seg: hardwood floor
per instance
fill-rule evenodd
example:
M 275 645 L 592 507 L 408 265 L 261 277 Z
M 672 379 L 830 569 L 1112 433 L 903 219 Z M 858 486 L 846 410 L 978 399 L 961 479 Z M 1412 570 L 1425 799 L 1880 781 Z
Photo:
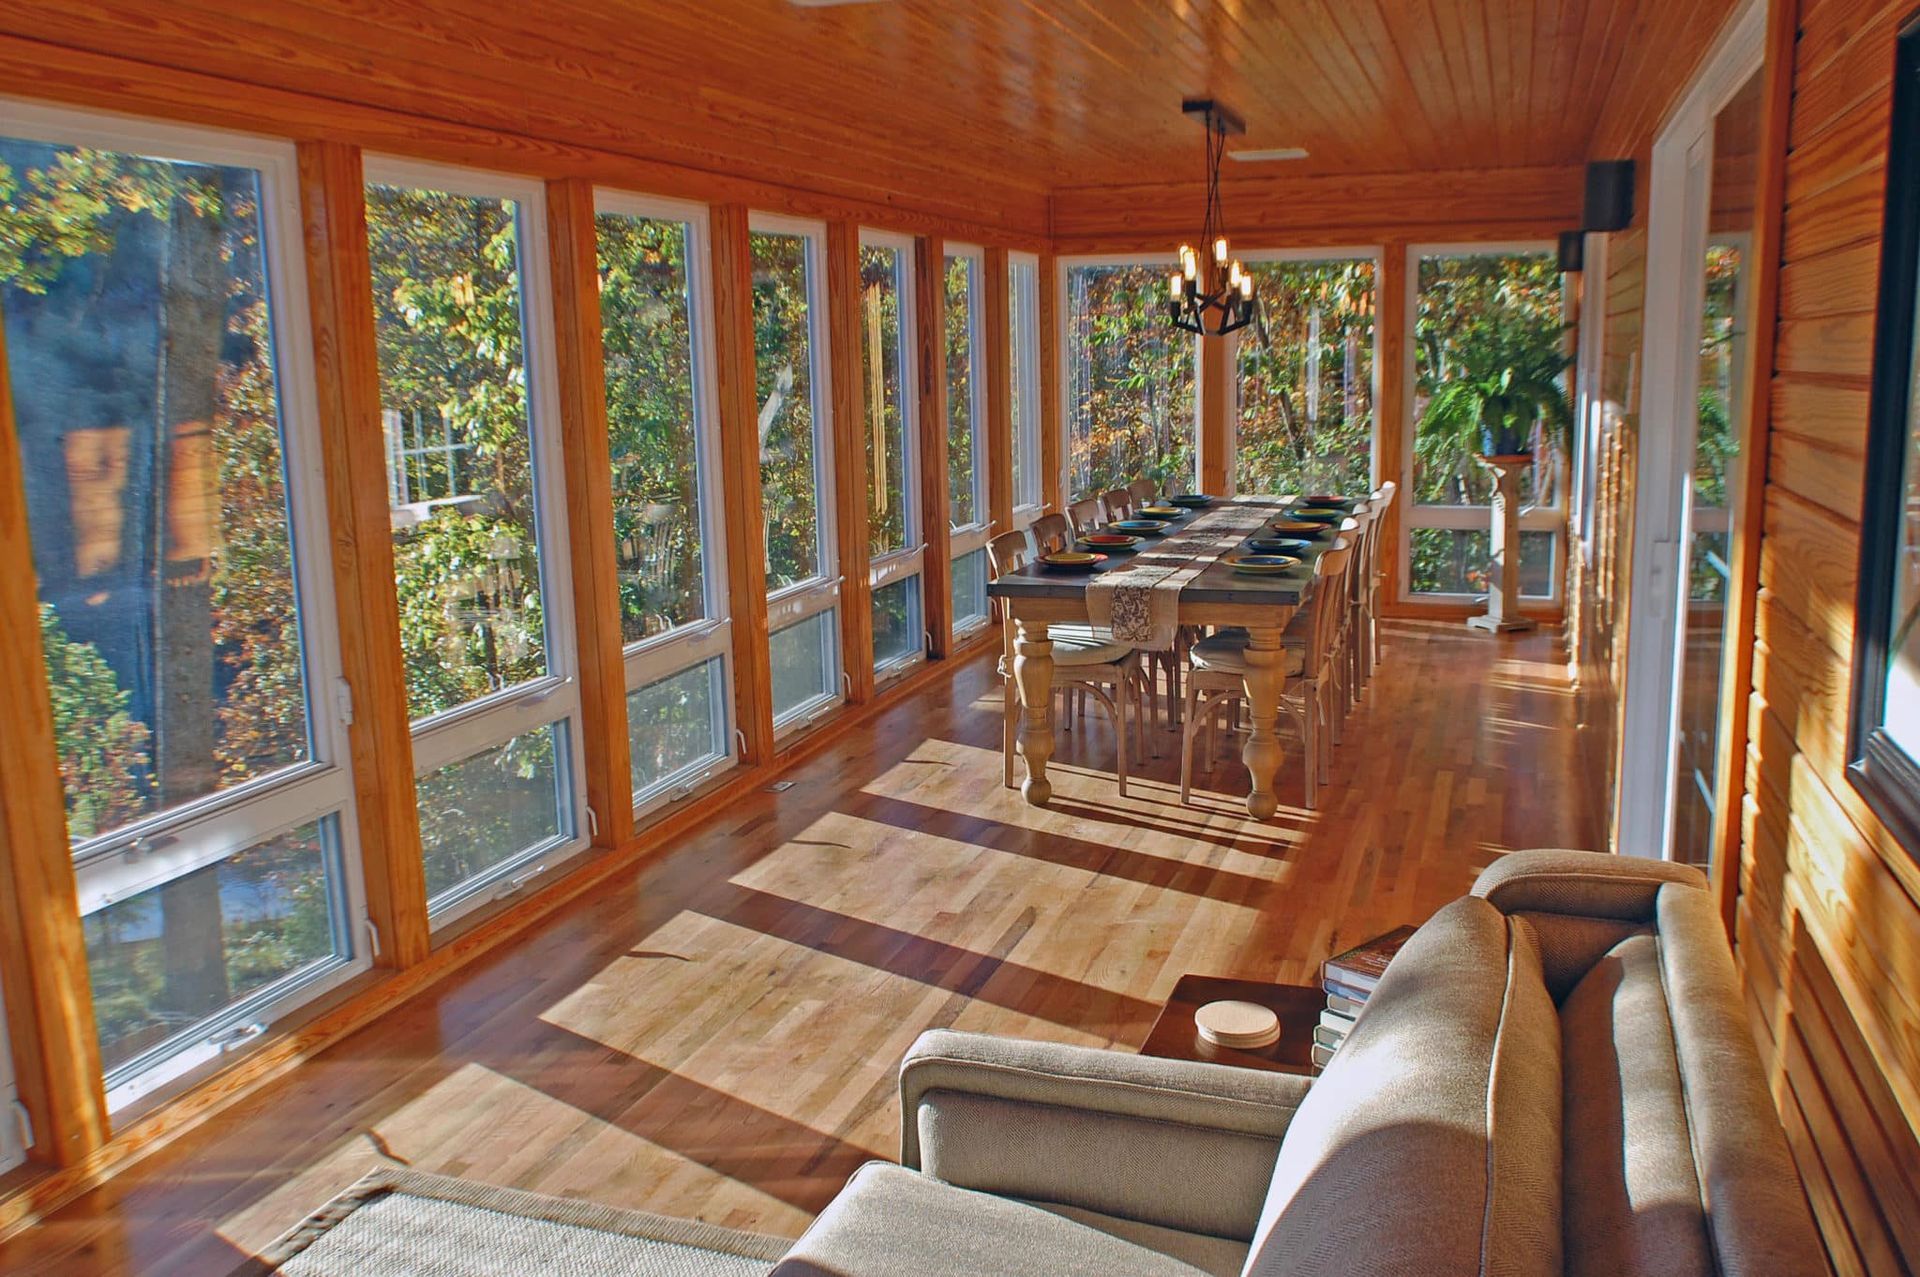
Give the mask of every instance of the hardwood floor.
M 998 689 L 989 655 L 974 659 L 793 774 L 793 789 L 762 795 L 559 913 L 543 931 L 508 944 L 187 1134 L 2 1248 L 0 1272 L 221 1274 L 378 1162 L 391 1158 L 424 1170 L 795 1235 L 861 1162 L 897 1155 L 896 1061 L 919 1032 L 937 1025 L 1124 1048 L 1138 1045 L 1179 975 L 1194 972 L 1308 982 L 1328 951 L 1432 913 L 1507 848 L 1594 845 L 1558 637 L 1492 640 L 1451 625 L 1392 625 L 1386 664 L 1349 726 L 1320 812 L 1289 806 L 1264 826 L 1244 817 L 1245 773 L 1223 752 L 1187 809 L 1178 804 L 1176 735 L 1119 801 L 1113 790 L 1111 736 L 1092 719 L 1065 735 L 1050 768 L 1058 795 L 1049 811 L 1030 808 L 1000 783 Z M 1278 781 L 1283 805 L 1300 799 L 1299 757 L 1292 746 Z

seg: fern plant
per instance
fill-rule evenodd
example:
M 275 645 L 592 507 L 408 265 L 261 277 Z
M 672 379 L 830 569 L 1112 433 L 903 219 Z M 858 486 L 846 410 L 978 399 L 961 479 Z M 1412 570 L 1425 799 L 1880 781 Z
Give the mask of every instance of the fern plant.
M 1551 442 L 1565 439 L 1573 414 L 1560 377 L 1571 361 L 1562 348 L 1563 327 L 1502 316 L 1453 351 L 1455 363 L 1432 393 L 1421 418 L 1415 447 L 1427 462 L 1444 464 L 1474 452 L 1491 457 L 1529 452 L 1535 425 L 1543 426 Z

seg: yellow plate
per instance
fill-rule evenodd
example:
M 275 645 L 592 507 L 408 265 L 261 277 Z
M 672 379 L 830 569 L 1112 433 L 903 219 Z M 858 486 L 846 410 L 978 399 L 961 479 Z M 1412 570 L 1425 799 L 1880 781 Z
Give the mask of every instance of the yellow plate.
M 1137 512 L 1141 517 L 1160 519 L 1179 518 L 1188 512 L 1180 507 L 1155 505 L 1141 507 Z
M 1317 522 L 1287 519 L 1283 518 L 1274 521 L 1270 526 L 1274 530 L 1281 533 L 1308 534 L 1325 532 L 1325 525 Z
M 1235 572 L 1254 575 L 1280 575 L 1299 565 L 1300 559 L 1289 556 L 1277 555 L 1226 556 L 1224 561 L 1230 564 Z
M 1068 551 L 1060 551 L 1041 556 L 1041 561 L 1051 566 L 1085 566 L 1098 562 L 1102 556 L 1090 552 Z
M 1345 512 L 1335 508 L 1319 507 L 1301 507 L 1291 512 L 1295 515 L 1302 517 L 1343 517 Z

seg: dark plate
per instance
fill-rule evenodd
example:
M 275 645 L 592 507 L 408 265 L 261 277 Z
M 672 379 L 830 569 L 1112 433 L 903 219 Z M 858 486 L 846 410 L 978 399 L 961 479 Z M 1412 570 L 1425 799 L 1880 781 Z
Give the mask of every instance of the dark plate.
M 1249 549 L 1257 553 L 1299 556 L 1311 549 L 1311 542 L 1303 539 L 1272 537 L 1254 537 L 1247 542 Z
M 1173 506 L 1196 509 L 1208 507 L 1216 500 L 1212 496 L 1204 494 L 1178 494 L 1167 498 L 1167 503 Z

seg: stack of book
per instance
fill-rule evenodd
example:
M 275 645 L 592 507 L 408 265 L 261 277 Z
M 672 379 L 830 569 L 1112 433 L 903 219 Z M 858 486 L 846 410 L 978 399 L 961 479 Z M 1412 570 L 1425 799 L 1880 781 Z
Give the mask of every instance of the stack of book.
M 1415 932 L 1413 926 L 1401 926 L 1328 959 L 1322 965 L 1322 981 L 1328 1002 L 1315 1029 L 1311 1057 L 1315 1067 L 1323 1068 L 1342 1044 L 1394 955 Z

